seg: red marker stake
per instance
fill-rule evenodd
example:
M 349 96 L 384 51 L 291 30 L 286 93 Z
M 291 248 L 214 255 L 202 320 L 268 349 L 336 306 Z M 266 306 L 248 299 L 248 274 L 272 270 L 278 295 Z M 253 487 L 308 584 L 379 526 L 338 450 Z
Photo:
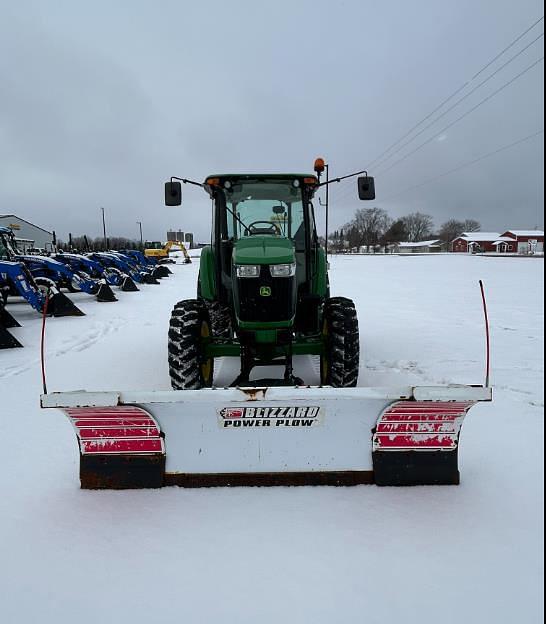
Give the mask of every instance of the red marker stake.
M 483 304 L 485 321 L 486 331 L 486 351 L 487 355 L 486 360 L 486 381 L 485 383 L 486 387 L 490 387 L 490 378 L 491 358 L 490 347 L 491 349 L 490 336 L 490 329 L 489 320 L 486 297 L 484 284 L 482 280 L 479 282 L 481 291 Z

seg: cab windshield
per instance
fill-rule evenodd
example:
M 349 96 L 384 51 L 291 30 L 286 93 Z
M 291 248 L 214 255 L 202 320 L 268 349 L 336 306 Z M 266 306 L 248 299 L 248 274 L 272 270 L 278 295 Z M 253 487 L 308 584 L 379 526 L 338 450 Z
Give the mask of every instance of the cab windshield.
M 301 186 L 298 180 L 291 179 L 269 180 L 257 180 L 235 181 L 230 188 L 224 188 L 227 210 L 226 218 L 228 238 L 235 240 L 250 236 L 261 235 L 270 235 L 292 239 L 296 244 L 305 242 L 305 224 L 303 196 Z

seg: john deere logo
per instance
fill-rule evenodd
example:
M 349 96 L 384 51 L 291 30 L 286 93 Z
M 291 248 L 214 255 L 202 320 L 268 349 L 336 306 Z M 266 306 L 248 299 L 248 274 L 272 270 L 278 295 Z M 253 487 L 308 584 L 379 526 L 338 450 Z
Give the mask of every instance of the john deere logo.
M 265 297 L 269 297 L 272 295 L 272 291 L 270 287 L 266 287 L 264 286 L 260 288 L 260 296 Z

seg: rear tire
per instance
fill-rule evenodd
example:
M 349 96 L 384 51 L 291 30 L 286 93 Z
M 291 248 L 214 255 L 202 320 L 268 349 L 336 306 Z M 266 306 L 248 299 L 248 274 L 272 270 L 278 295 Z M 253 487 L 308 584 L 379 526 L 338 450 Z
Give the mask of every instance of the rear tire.
M 39 290 L 45 295 L 48 295 L 53 288 L 59 290 L 56 282 L 51 279 L 44 277 L 35 277 L 34 281 Z
M 345 298 L 333 298 L 327 300 L 325 305 L 323 333 L 326 347 L 326 353 L 321 359 L 321 384 L 339 388 L 355 387 L 358 381 L 360 360 L 360 352 L 359 329 L 357 314 L 354 302 Z
M 171 317 L 169 333 L 168 350 L 169 369 L 173 390 L 195 390 L 212 386 L 214 371 L 214 360 L 211 358 L 204 360 L 204 341 L 212 335 L 211 323 L 207 309 L 203 302 L 196 300 L 187 300 L 176 304 Z

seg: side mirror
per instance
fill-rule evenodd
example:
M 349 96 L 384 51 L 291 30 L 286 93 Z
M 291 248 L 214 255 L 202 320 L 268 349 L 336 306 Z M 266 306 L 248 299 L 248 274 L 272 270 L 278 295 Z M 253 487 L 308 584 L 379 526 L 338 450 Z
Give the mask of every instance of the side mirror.
M 181 182 L 177 181 L 173 181 L 165 183 L 165 206 L 180 206 L 182 202 L 182 187 Z
M 376 199 L 375 184 L 375 178 L 368 176 L 358 178 L 358 194 L 360 200 L 368 201 Z
M 286 208 L 283 206 L 278 205 L 273 207 L 273 213 L 276 215 L 284 215 L 286 212 Z

